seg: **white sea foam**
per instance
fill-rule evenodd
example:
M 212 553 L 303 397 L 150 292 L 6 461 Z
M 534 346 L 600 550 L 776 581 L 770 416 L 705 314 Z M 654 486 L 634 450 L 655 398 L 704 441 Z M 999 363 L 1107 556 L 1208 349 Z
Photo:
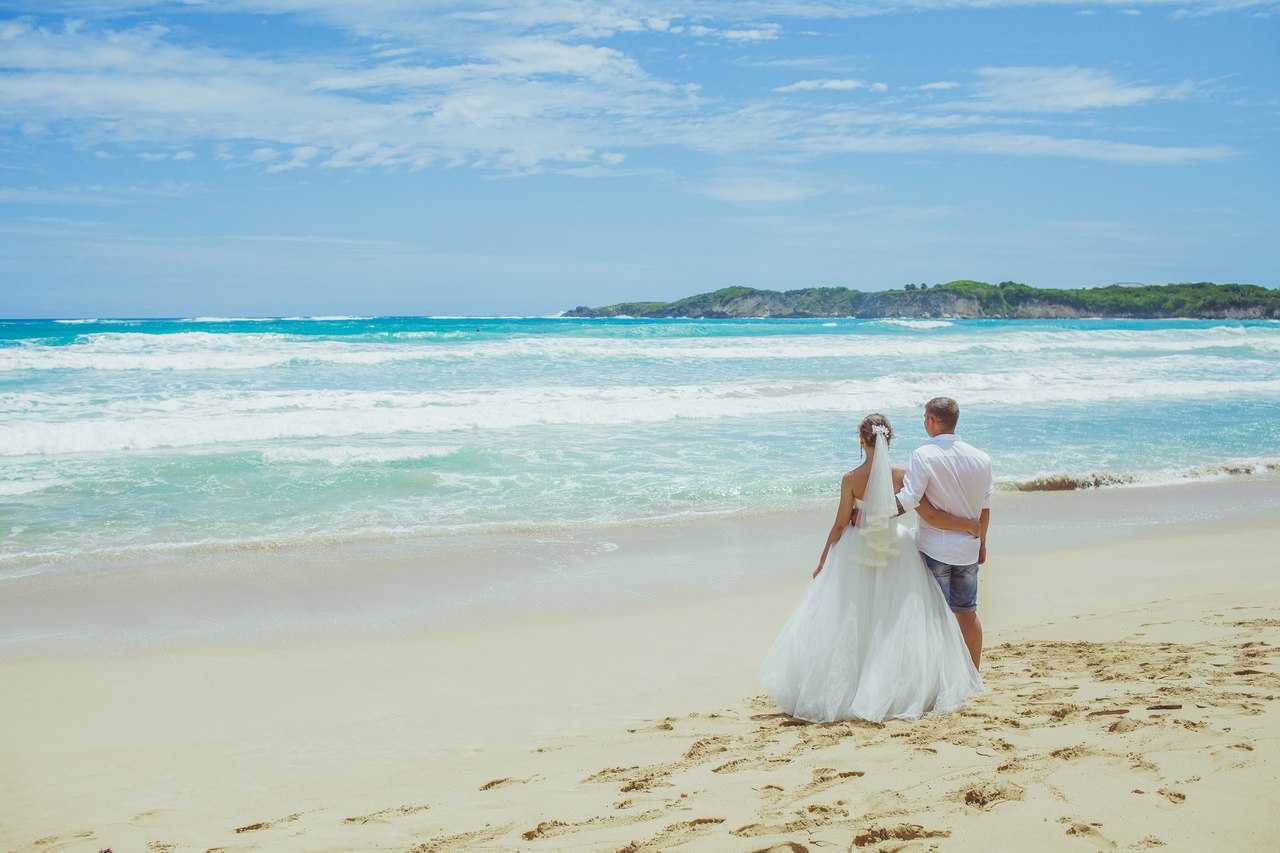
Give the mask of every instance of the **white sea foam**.
M 797 382 L 715 383 L 659 386 L 524 386 L 515 388 L 441 391 L 426 395 L 415 391 L 352 391 L 344 390 L 253 392 L 201 391 L 182 396 L 94 401 L 88 397 L 64 400 L 65 421 L 43 406 L 7 409 L 7 427 L 0 435 L 0 455 L 15 456 L 123 451 L 361 436 L 432 435 L 465 430 L 500 430 L 553 425 L 600 426 L 651 423 L 680 419 L 754 418 L 805 413 L 911 409 L 945 391 L 971 405 L 1046 406 L 1116 401 L 1273 398 L 1280 394 L 1280 378 L 1226 380 L 1171 377 L 1161 370 L 1142 372 L 1121 363 L 1082 377 L 1075 366 L 1061 365 L 1017 373 L 897 373 L 872 379 Z M 0 411 L 24 401 L 0 395 Z
M 299 316 L 279 318 L 286 321 L 304 321 L 327 322 L 352 321 L 368 321 L 377 319 L 373 317 L 337 315 L 327 316 Z
M 966 331 L 937 336 L 857 332 L 841 335 L 612 338 L 535 335 L 486 341 L 470 339 L 460 330 L 396 332 L 337 340 L 276 333 L 228 333 L 185 332 L 161 335 L 132 332 L 115 332 L 81 335 L 73 344 L 53 346 L 36 343 L 0 348 L 0 371 L 59 370 L 254 370 L 298 363 L 368 365 L 408 362 L 451 363 L 481 359 L 604 360 L 636 359 L 669 362 L 745 361 L 892 358 L 900 360 L 991 355 L 1101 355 L 1198 353 L 1227 348 L 1235 358 L 1250 351 L 1263 358 L 1280 353 L 1280 337 L 1267 327 L 1217 326 L 1191 329 L 1081 331 L 1062 329 L 1007 332 L 998 336 Z
M 251 323 L 272 322 L 278 319 L 270 317 L 230 317 L 208 316 L 200 316 L 202 317 L 186 318 L 178 321 L 186 323 L 237 323 L 242 322 Z
M 879 323 L 885 325 L 914 329 L 920 329 L 925 330 L 950 327 L 954 326 L 954 322 L 943 320 L 938 320 L 893 318 L 876 321 Z
M 1183 485 L 1189 483 L 1228 479 L 1232 477 L 1280 472 L 1280 458 L 1250 458 L 1229 460 L 1210 464 L 1185 467 L 1166 467 L 1129 472 L 1091 471 L 1082 473 L 1048 472 L 1024 478 L 998 481 L 998 488 L 1022 491 L 1067 491 L 1098 488 L 1138 488 Z
M 30 480 L 0 480 L 0 497 L 11 497 L 34 493 L 65 484 L 66 480 L 58 479 L 34 479 Z
M 262 452 L 263 459 L 269 463 L 322 463 L 337 467 L 358 464 L 382 464 L 394 462 L 447 457 L 462 451 L 461 446 L 419 446 L 384 448 L 346 445 L 316 448 L 298 447 L 282 447 L 269 449 Z

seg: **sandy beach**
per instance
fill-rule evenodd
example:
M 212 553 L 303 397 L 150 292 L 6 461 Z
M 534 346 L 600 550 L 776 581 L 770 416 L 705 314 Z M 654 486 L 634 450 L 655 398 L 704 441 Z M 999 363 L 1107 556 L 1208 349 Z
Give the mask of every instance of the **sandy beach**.
M 1280 535 L 1269 512 L 1247 511 L 1258 495 L 1274 502 L 1280 480 L 1243 477 L 1233 483 L 1051 495 L 1002 495 L 993 526 L 1011 533 L 983 570 L 980 609 L 986 632 L 985 691 L 963 713 L 916 722 L 801 724 L 771 708 L 756 680 L 755 667 L 804 587 L 827 518 L 723 523 L 715 535 L 651 536 L 638 558 L 662 554 L 690 575 L 718 556 L 774 564 L 770 582 L 713 592 L 699 587 L 612 604 L 598 612 L 501 613 L 449 630 L 340 631 L 258 640 L 217 635 L 102 650 L 57 646 L 4 652 L 0 665 L 0 851 L 710 850 L 1270 849 L 1280 825 L 1280 726 L 1276 724 L 1280 633 Z M 93 613 L 94 588 L 66 581 L 17 587 L 5 611 L 61 619 L 77 585 L 76 614 Z M 1186 524 L 1137 524 L 1091 537 L 1055 522 L 1089 503 L 1132 509 L 1135 517 L 1185 517 Z M 1226 520 L 1196 515 L 1205 499 L 1242 506 Z

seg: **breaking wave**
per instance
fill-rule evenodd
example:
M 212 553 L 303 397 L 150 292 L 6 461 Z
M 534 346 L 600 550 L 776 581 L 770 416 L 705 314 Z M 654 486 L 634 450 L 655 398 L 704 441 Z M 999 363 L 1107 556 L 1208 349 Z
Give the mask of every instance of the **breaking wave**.
M 1047 474 L 1023 480 L 1000 483 L 996 487 L 1001 490 L 1028 492 L 1085 490 L 1121 486 L 1156 486 L 1280 472 L 1280 460 L 1255 460 L 1217 463 L 1177 470 L 1164 470 L 1138 473 L 1122 472 L 1091 472 L 1083 474 Z

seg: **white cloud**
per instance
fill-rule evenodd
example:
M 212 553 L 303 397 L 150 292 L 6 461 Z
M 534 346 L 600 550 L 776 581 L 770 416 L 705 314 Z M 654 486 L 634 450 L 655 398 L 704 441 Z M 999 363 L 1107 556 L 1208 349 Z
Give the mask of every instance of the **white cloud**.
M 650 141 L 643 124 L 655 115 L 679 115 L 693 104 L 694 90 L 651 78 L 634 59 L 611 47 L 565 43 L 543 36 L 487 39 L 482 55 L 453 64 L 419 65 L 400 57 L 382 61 L 336 61 L 248 58 L 168 42 L 162 28 L 148 27 L 132 31 L 52 31 L 26 23 L 11 27 L 8 62 L 18 72 L 0 76 L 0 112 L 42 113 L 75 126 L 88 141 L 189 143 L 202 140 L 220 145 L 217 157 L 267 163 L 276 148 L 324 150 L 330 156 L 306 159 L 332 166 L 423 166 L 438 162 L 500 165 L 526 171 L 544 160 L 575 159 L 572 146 L 584 137 L 609 147 Z M 276 168 L 293 168 L 303 164 L 296 160 Z
M 90 205 L 115 206 L 127 203 L 125 199 L 96 187 L 89 188 L 73 187 L 54 189 L 35 187 L 18 188 L 14 187 L 0 187 L 0 202 L 8 204 L 21 204 Z
M 1191 83 L 1182 83 L 1176 86 L 1136 85 L 1120 82 L 1104 69 L 1069 67 L 1011 67 L 978 69 L 977 96 L 973 104 L 980 108 L 1001 111 L 1061 112 L 1130 106 L 1148 101 L 1184 98 L 1191 92 Z
M 300 146 L 290 151 L 290 159 L 283 162 L 275 161 L 266 169 L 270 173 L 276 173 L 304 167 L 309 164 L 322 153 L 320 148 L 313 146 Z M 270 159 L 275 160 L 274 156 Z
M 787 176 L 776 176 L 753 174 L 731 174 L 716 178 L 694 187 L 694 192 L 709 198 L 735 204 L 760 205 L 796 202 L 824 194 L 827 190 L 816 186 L 811 179 L 801 175 Z
M 713 38 L 742 43 L 773 41 L 778 38 L 782 31 L 781 26 L 775 23 L 770 23 L 727 29 L 707 26 L 702 24 L 695 24 L 680 28 L 669 28 L 671 33 L 685 32 L 697 38 Z
M 782 28 L 776 24 L 768 24 L 748 29 L 733 29 L 722 31 L 721 36 L 726 39 L 733 41 L 745 42 L 768 41 L 778 38 Z
M 621 1 L 613 4 L 494 2 L 477 11 L 459 3 L 427 8 L 407 0 L 225 0 L 204 9 L 297 14 L 347 30 L 355 47 L 329 54 L 244 54 L 189 41 L 189 31 L 150 25 L 114 30 L 98 22 L 43 28 L 26 18 L 0 24 L 5 71 L 0 77 L 0 121 L 17 116 L 81 145 L 173 151 L 173 159 L 192 159 L 191 146 L 209 145 L 217 161 L 279 171 L 308 168 L 361 169 L 468 165 L 501 175 L 618 166 L 630 150 L 668 144 L 703 153 L 802 158 L 833 152 L 979 150 L 1005 154 L 1113 159 L 1122 162 L 1191 162 L 1230 156 L 1223 147 L 1137 145 L 1104 138 L 1089 146 L 1043 134 L 1015 144 L 1002 130 L 1033 115 L 1139 105 L 1189 96 L 1192 84 L 1132 84 L 1104 70 L 1073 67 L 981 68 L 970 98 L 933 106 L 927 114 L 904 111 L 902 98 L 875 111 L 831 109 L 776 96 L 754 101 L 703 93 L 699 80 L 662 79 L 619 45 L 591 42 L 621 32 L 687 44 L 689 35 L 735 40 L 748 55 L 752 44 L 781 36 L 769 17 L 838 17 L 842 10 L 803 2 L 692 3 Z M 827 91 L 889 91 L 890 84 L 836 76 L 845 70 L 827 61 L 827 74 L 776 87 L 773 95 Z M 777 68 L 809 61 L 782 56 L 748 59 L 745 65 Z M 919 92 L 947 92 L 961 84 L 942 79 L 916 87 Z M 765 183 L 754 194 L 782 198 L 797 190 Z M 96 14 L 98 5 L 63 1 L 54 7 Z M 722 197 L 753 195 L 713 184 Z M 132 5 L 133 10 L 163 10 L 159 1 Z M 932 0 L 913 0 L 910 8 L 925 8 Z
M 828 90 L 852 90 L 868 87 L 865 82 L 854 79 L 819 79 L 815 80 L 804 80 L 788 85 L 775 88 L 773 91 L 783 93 L 801 91 Z
M 65 205 L 118 206 L 132 203 L 144 198 L 178 198 L 190 195 L 195 187 L 187 183 L 163 182 L 158 184 L 128 186 L 97 184 L 77 185 L 52 188 L 30 186 L 24 188 L 0 187 L 0 202 L 18 204 L 42 204 Z

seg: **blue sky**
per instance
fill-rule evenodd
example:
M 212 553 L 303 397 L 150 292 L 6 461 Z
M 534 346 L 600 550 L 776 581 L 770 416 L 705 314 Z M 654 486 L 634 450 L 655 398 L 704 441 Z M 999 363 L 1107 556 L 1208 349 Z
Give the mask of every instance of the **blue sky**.
M 0 2 L 0 317 L 395 314 L 550 314 L 577 305 L 678 297 L 734 284 L 776 289 L 840 285 L 872 290 L 965 278 L 1058 287 L 1205 280 L 1276 285 L 1280 263 L 1280 3 L 1249 0 L 1150 0 L 1136 3 L 1016 2 L 1012 0 L 645 2 L 330 0 L 47 0 L 41 4 Z

